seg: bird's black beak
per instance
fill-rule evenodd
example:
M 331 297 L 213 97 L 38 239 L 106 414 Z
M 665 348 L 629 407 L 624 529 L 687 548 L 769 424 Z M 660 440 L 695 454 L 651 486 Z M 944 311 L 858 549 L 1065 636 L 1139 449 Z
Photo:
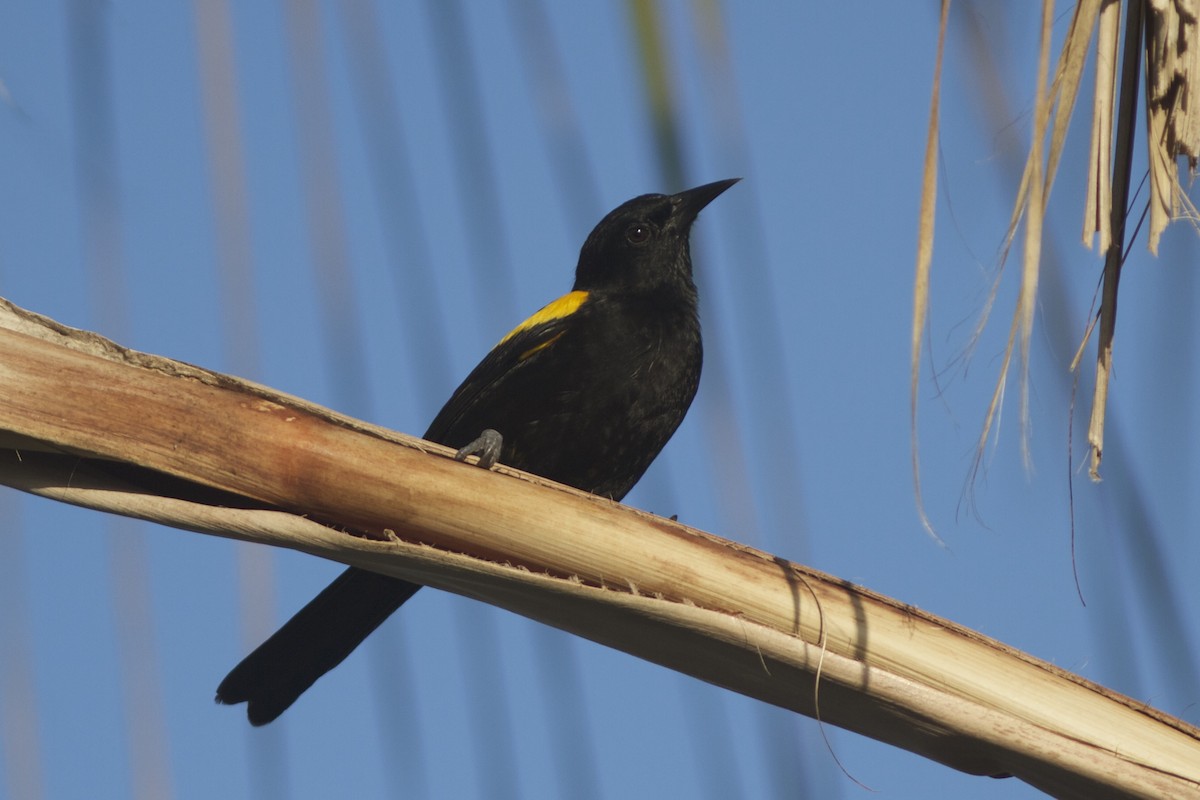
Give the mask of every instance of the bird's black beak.
M 701 210 L 722 193 L 741 179 L 736 178 L 714 182 L 697 187 L 672 195 L 670 199 L 673 206 L 672 219 L 679 228 L 686 231 Z

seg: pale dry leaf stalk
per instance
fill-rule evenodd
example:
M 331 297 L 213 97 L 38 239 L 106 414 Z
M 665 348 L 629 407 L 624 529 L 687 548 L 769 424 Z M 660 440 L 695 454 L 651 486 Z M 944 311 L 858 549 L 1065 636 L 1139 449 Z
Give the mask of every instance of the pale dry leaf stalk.
M 926 531 L 933 539 L 944 546 L 927 515 L 923 500 L 920 481 L 917 415 L 921 344 L 926 326 L 928 307 L 929 279 L 931 268 L 937 193 L 937 164 L 941 76 L 950 0 L 942 0 L 938 44 L 923 169 L 922 190 L 919 217 L 918 246 L 914 286 L 913 317 L 911 337 L 910 412 L 911 455 L 915 497 L 919 516 Z
M 1020 389 L 1021 453 L 1028 470 L 1033 466 L 1028 447 L 1030 424 L 1028 389 L 1030 350 L 1039 278 L 1043 223 L 1057 158 L 1053 147 L 1047 155 L 1047 165 L 1042 165 L 1043 132 L 1049 128 L 1051 120 L 1051 107 L 1054 102 L 1054 90 L 1063 86 L 1057 79 L 1051 91 L 1044 91 L 1048 77 L 1054 13 L 1053 3 L 1048 0 L 1043 4 L 1043 24 L 1037 76 L 1038 93 L 1034 123 L 1035 128 L 1030 155 L 1031 171 L 1029 206 L 1027 211 L 1021 285 L 1014 325 L 1020 324 L 1021 370 Z M 1072 95 L 1066 109 L 1058 106 L 1054 120 L 1069 118 L 1074 99 Z M 1059 149 L 1065 136 L 1066 126 L 1055 123 L 1055 144 Z M 1064 49 L 1063 61 L 1067 60 L 1069 49 Z
M 1109 383 L 1111 372 L 1119 282 L 1124 261 L 1127 217 L 1126 210 L 1130 204 L 1133 143 L 1136 127 L 1138 87 L 1141 63 L 1144 57 L 1143 34 L 1145 5 L 1139 1 L 1127 5 L 1124 41 L 1117 106 L 1113 125 L 1115 143 L 1111 167 L 1112 195 L 1109 208 L 1101 210 L 1107 213 L 1112 234 L 1105 256 L 1099 313 L 1095 384 L 1087 438 L 1090 454 L 1089 475 L 1094 482 L 1100 479 L 1099 470 L 1104 448 L 1104 433 Z
M 1100 10 L 1097 39 L 1096 67 L 1088 177 L 1083 235 L 1084 244 L 1090 247 L 1096 233 L 1099 237 L 1099 252 L 1106 252 L 1111 245 L 1112 231 L 1109 211 L 1112 205 L 1112 189 L 1110 171 L 1112 159 L 1113 124 L 1120 25 L 1120 7 L 1118 3 L 1108 3 Z
M 821 720 L 900 746 L 972 774 L 1012 774 L 1060 798 L 1200 797 L 1200 729 L 959 626 L 829 575 L 606 500 L 506 470 L 490 472 L 461 465 L 447 451 L 227 376 L 132 351 L 16 310 L 0 299 L 0 433 L 0 482 L 61 500 L 210 533 L 281 545 L 479 599 L 772 704 L 815 716 L 818 679 Z M 265 505 L 228 506 L 229 497 L 253 498 Z M 217 506 L 197 489 L 223 490 Z M 154 476 L 175 478 L 160 496 Z M 346 535 L 345 530 L 382 533 L 377 539 Z

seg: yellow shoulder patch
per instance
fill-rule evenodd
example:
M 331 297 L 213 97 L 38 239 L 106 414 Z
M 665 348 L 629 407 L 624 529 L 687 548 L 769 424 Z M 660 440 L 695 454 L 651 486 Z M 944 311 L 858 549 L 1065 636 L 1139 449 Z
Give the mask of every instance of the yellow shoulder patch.
M 572 291 L 545 306 L 521 323 L 504 337 L 498 344 L 502 344 L 522 332 L 547 322 L 566 317 L 577 311 L 588 298 L 588 291 Z

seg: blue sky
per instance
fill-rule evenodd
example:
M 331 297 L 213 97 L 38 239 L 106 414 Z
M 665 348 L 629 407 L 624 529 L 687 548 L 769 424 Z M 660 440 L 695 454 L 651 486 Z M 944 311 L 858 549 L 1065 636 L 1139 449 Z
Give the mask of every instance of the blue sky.
M 1006 335 L 1017 271 L 1003 279 L 995 319 L 966 363 L 961 358 L 991 283 L 1030 122 L 1038 3 L 981 4 L 976 18 L 1004 76 L 1010 107 L 985 114 L 960 4 L 948 42 L 934 292 L 919 411 L 925 501 L 947 549 L 924 535 L 914 508 L 909 452 L 908 347 L 920 171 L 936 37 L 936 4 L 868 2 L 721 6 L 717 41 L 696 20 L 705 3 L 664 2 L 660 9 L 685 174 L 677 186 L 658 158 L 629 10 L 617 2 L 473 4 L 348 2 L 319 4 L 305 29 L 300 5 L 244 3 L 230 9 L 235 119 L 222 130 L 203 94 L 202 54 L 217 57 L 193 6 L 119 0 L 81 12 L 72 4 L 9 3 L 0 14 L 0 296 L 70 325 L 97 330 L 126 345 L 245 376 L 401 431 L 419 434 L 463 375 L 519 319 L 569 289 L 579 244 L 606 210 L 633 196 L 736 176 L 745 179 L 702 213 L 693 237 L 708 354 L 699 397 L 684 426 L 627 502 L 833 573 L 959 622 L 1197 723 L 1200 621 L 1186 580 L 1200 569 L 1194 463 L 1195 233 L 1182 223 L 1166 234 L 1157 260 L 1135 245 L 1124 279 L 1104 484 L 1092 485 L 1080 470 L 1090 367 L 1079 383 L 1073 449 L 1068 450 L 1069 372 L 1102 265 L 1079 244 L 1087 114 L 1077 119 L 1051 205 L 1047 263 L 1031 365 L 1033 472 L 1022 468 L 1014 391 L 968 503 L 963 489 Z M 360 797 L 781 796 L 853 797 L 864 793 L 838 766 L 885 798 L 1038 796 L 1023 784 L 970 777 L 450 595 L 425 591 L 271 728 L 251 731 L 241 711 L 213 704 L 215 685 L 251 646 L 338 573 L 338 564 L 110 518 L 3 491 L 0 707 L 5 719 L 0 797 L 46 796 Z M 249 280 L 235 295 L 253 314 L 236 335 L 217 265 L 239 252 Z M 243 228 L 221 226 L 230 184 L 244 192 Z M 1076 596 L 1070 545 L 1069 476 L 1075 475 L 1075 562 L 1087 607 Z M 222 184 L 215 164 L 234 153 L 234 177 Z M 336 266 L 332 288 L 316 274 L 317 261 Z M 218 149 L 211 130 L 234 131 Z M 345 302 L 332 325 L 328 300 Z

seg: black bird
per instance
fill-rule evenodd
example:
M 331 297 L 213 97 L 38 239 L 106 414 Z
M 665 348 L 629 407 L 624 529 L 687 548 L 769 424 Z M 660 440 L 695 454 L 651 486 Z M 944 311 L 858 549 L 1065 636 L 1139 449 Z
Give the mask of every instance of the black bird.
M 699 212 L 738 179 L 712 183 L 672 195 L 650 194 L 631 199 L 608 214 L 591 232 L 581 250 L 572 291 L 533 314 L 502 339 L 462 383 L 431 424 L 424 438 L 481 455 L 481 461 L 494 460 L 498 447 L 504 464 L 619 501 L 636 483 L 683 420 L 697 389 L 702 363 L 701 337 L 688 234 Z M 220 683 L 215 700 L 229 705 L 248 701 L 248 721 L 259 726 L 273 721 L 320 677 L 338 665 L 377 627 L 419 589 L 419 585 L 350 567 L 241 663 Z

